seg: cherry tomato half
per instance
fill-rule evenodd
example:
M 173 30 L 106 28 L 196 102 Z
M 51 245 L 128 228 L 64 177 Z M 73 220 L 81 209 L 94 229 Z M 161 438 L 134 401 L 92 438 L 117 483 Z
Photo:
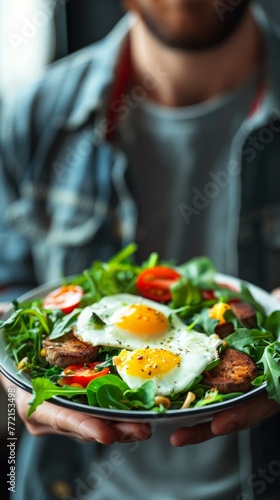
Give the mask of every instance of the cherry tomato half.
M 177 282 L 181 278 L 180 274 L 171 268 L 163 266 L 155 266 L 155 267 L 147 269 L 140 273 L 136 281 L 136 285 L 142 296 L 160 302 L 167 302 L 171 301 L 171 294 L 170 290 L 171 286 Z
M 109 373 L 110 369 L 107 367 L 100 371 L 95 371 L 95 367 L 101 363 L 99 362 L 94 362 L 90 363 L 86 363 L 82 364 L 71 365 L 64 369 L 62 373 L 63 378 L 64 382 L 68 385 L 74 384 L 78 384 L 86 388 L 88 384 L 94 379 L 105 375 Z
M 56 289 L 48 294 L 43 301 L 43 307 L 46 309 L 58 309 L 62 311 L 67 314 L 74 310 L 75 308 L 79 306 L 81 298 L 84 294 L 83 290 L 80 286 L 74 285 L 65 285 Z

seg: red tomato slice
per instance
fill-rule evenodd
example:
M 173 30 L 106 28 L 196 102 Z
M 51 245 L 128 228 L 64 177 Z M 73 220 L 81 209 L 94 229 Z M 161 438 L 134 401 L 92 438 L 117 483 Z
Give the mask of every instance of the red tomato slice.
M 82 387 L 86 387 L 93 379 L 100 377 L 109 373 L 111 369 L 105 368 L 100 371 L 95 371 L 94 368 L 101 363 L 99 362 L 94 362 L 90 363 L 87 363 L 67 366 L 62 373 L 63 379 L 66 384 L 69 385 L 73 384 L 73 383 L 81 385 Z
M 45 298 L 43 302 L 43 307 L 46 309 L 58 309 L 62 311 L 67 314 L 74 310 L 75 308 L 79 306 L 81 298 L 84 294 L 83 290 L 80 286 L 74 285 L 65 285 L 56 289 L 48 294 Z
M 140 273 L 136 281 L 136 285 L 142 296 L 160 302 L 167 302 L 171 301 L 171 294 L 170 290 L 171 286 L 177 282 L 181 277 L 179 273 L 172 269 L 164 266 L 155 266 L 155 267 L 147 269 Z

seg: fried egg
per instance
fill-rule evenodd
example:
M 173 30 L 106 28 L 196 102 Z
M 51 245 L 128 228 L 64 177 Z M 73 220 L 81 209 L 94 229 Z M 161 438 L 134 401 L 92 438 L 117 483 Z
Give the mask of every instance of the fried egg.
M 217 348 L 223 341 L 215 334 L 210 336 L 193 330 L 189 331 L 180 318 L 167 306 L 142 297 L 128 294 L 119 294 L 102 298 L 99 302 L 85 308 L 78 318 L 76 328 L 76 336 L 84 342 L 92 345 L 122 349 L 119 355 L 114 357 L 114 363 L 118 373 L 131 389 L 136 389 L 146 381 L 152 379 L 156 382 L 157 395 L 166 395 L 179 392 L 185 388 L 199 375 L 203 372 L 209 363 L 218 357 Z M 96 322 L 92 316 L 96 314 L 101 321 Z
M 178 353 L 159 348 L 145 348 L 132 351 L 122 350 L 119 355 L 113 358 L 113 362 L 117 369 L 118 373 L 131 389 L 138 389 L 146 380 L 153 380 L 156 385 L 156 395 L 168 395 L 177 393 L 183 390 L 190 384 L 203 372 L 209 362 L 209 358 L 204 354 L 197 352 L 184 352 Z
M 129 294 L 119 294 L 102 298 L 100 301 L 87 307 L 83 310 L 78 318 L 76 328 L 76 335 L 82 341 L 97 346 L 101 346 L 123 348 L 130 350 L 146 347 L 159 347 L 168 349 L 176 344 L 179 349 L 180 340 L 186 330 L 186 326 L 177 315 L 173 314 L 169 307 L 145 298 Z M 94 312 L 102 321 L 104 325 L 97 325 L 92 318 Z

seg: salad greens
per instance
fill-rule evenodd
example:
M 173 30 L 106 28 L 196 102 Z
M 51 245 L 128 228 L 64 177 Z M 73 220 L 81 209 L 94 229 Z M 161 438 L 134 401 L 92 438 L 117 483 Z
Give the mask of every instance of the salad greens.
M 265 382 L 269 397 L 280 403 L 280 309 L 267 316 L 264 309 L 255 299 L 246 285 L 242 284 L 239 292 L 215 282 L 216 269 L 211 261 L 205 257 L 199 257 L 179 266 L 160 261 L 158 254 L 154 253 L 140 266 L 134 264 L 133 257 L 137 247 L 132 243 L 106 262 L 94 261 L 91 266 L 78 276 L 64 279 L 62 284 L 76 285 L 82 288 L 84 294 L 78 306 L 67 315 L 58 309 L 44 309 L 42 299 L 37 298 L 31 301 L 19 303 L 14 300 L 14 310 L 8 319 L 0 322 L 6 342 L 7 355 L 12 356 L 20 371 L 26 372 L 32 381 L 33 391 L 33 398 L 30 404 L 29 416 L 34 412 L 38 405 L 54 396 L 64 397 L 93 406 L 126 410 L 136 409 L 149 410 L 160 413 L 168 410 L 161 404 L 155 404 L 156 389 L 154 380 L 145 381 L 138 390 L 133 390 L 121 379 L 112 363 L 112 357 L 118 354 L 120 350 L 113 348 L 100 348 L 98 358 L 100 364 L 96 371 L 109 367 L 110 373 L 94 379 L 85 388 L 68 385 L 56 385 L 62 376 L 62 369 L 55 366 L 50 366 L 46 359 L 43 346 L 45 339 L 55 340 L 70 332 L 83 308 L 98 301 L 103 297 L 121 293 L 140 294 L 137 284 L 137 278 L 142 271 L 157 266 L 166 266 L 176 270 L 182 276 L 170 286 L 171 300 L 168 304 L 172 312 L 177 314 L 186 325 L 186 330 L 193 329 L 211 336 L 220 321 L 209 317 L 209 308 L 219 302 L 228 302 L 235 298 L 256 308 L 256 326 L 249 330 L 231 309 L 224 313 L 224 320 L 233 324 L 234 332 L 226 337 L 226 345 L 249 355 L 257 365 L 258 375 L 251 385 L 259 386 Z M 200 407 L 239 396 L 241 393 L 220 394 L 217 389 L 212 389 L 202 382 L 202 374 L 183 391 L 169 396 L 171 408 L 180 410 L 190 390 L 196 397 L 189 407 Z M 91 319 L 96 328 L 102 328 L 104 321 L 94 312 Z M 209 371 L 220 362 L 218 358 L 207 367 Z M 209 298 L 202 293 L 207 290 L 213 292 Z

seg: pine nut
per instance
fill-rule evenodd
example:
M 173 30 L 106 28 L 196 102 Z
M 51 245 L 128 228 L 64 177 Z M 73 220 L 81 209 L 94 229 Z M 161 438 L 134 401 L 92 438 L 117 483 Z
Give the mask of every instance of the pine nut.
M 170 399 L 164 396 L 156 396 L 155 399 L 155 405 L 159 406 L 160 405 L 164 406 L 167 409 L 171 407 L 171 403 Z

